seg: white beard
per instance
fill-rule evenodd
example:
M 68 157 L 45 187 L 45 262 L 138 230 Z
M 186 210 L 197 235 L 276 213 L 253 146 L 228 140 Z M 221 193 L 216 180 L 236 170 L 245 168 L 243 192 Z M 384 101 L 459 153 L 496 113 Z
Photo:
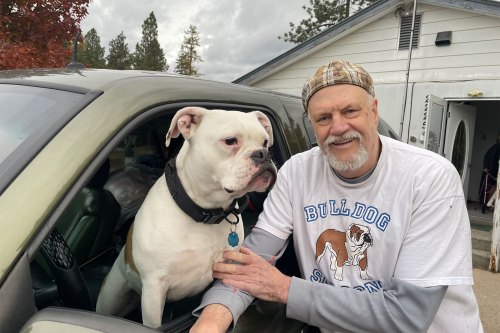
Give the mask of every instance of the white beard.
M 329 136 L 323 144 L 323 148 L 326 153 L 326 155 L 328 162 L 333 169 L 338 172 L 351 171 L 358 169 L 366 163 L 368 159 L 368 153 L 364 145 L 363 146 L 361 135 L 356 131 L 350 131 L 342 136 Z M 359 144 L 359 149 L 350 159 L 346 160 L 339 160 L 334 154 L 331 150 L 329 146 L 334 143 L 339 142 L 344 142 L 352 139 L 358 140 Z

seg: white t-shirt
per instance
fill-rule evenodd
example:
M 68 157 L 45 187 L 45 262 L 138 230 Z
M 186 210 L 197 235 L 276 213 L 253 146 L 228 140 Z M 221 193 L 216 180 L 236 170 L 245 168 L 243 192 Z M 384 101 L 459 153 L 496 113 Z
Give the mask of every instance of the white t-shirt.
M 302 275 L 307 280 L 330 284 L 334 286 L 352 288 L 369 293 L 380 291 L 392 276 L 421 287 L 444 285 L 449 286 L 438 312 L 428 332 L 482 332 L 477 303 L 473 291 L 470 226 L 459 175 L 449 161 L 434 153 L 381 136 L 382 150 L 377 166 L 368 178 L 358 183 L 351 183 L 341 180 L 332 170 L 319 148 L 295 155 L 282 167 L 275 187 L 266 200 L 264 210 L 259 218 L 258 227 L 282 239 L 287 239 L 293 230 L 294 244 Z

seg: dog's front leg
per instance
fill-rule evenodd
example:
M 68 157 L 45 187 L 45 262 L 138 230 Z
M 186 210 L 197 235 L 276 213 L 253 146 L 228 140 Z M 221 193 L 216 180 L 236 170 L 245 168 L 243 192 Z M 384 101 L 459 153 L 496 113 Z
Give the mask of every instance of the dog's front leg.
M 161 280 L 156 279 L 151 281 L 143 281 L 142 290 L 141 303 L 143 324 L 150 327 L 155 328 L 159 327 L 161 324 L 162 316 L 165 303 L 166 295 L 166 291 L 162 287 Z
M 359 262 L 360 274 L 361 279 L 366 280 L 371 280 L 372 278 L 368 275 L 367 270 L 367 251 L 365 250 L 364 254 Z

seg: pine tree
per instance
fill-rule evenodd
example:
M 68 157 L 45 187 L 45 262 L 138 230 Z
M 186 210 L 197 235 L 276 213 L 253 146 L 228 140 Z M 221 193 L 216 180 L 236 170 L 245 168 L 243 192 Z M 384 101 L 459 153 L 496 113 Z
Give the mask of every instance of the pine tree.
M 110 41 L 109 46 L 109 54 L 107 57 L 107 67 L 113 69 L 123 70 L 127 69 L 131 69 L 131 56 L 128 48 L 128 44 L 125 43 L 126 38 L 122 31 L 116 38 Z
M 199 41 L 199 34 L 195 25 L 190 25 L 188 30 L 185 31 L 184 41 L 178 54 L 178 57 L 176 61 L 176 67 L 174 72 L 185 75 L 192 76 L 198 76 L 202 75 L 198 72 L 198 68 L 194 64 L 198 62 L 204 62 L 198 53 L 196 48 L 200 46 Z
M 309 17 L 303 20 L 297 25 L 292 22 L 289 23 L 291 30 L 283 35 L 278 37 L 278 39 L 282 39 L 287 42 L 291 42 L 296 44 L 300 44 L 323 30 L 332 26 L 350 16 L 355 12 L 368 6 L 378 0 L 309 0 L 311 7 L 303 6 L 302 7 L 307 13 Z
M 168 70 L 168 67 L 163 50 L 160 46 L 158 40 L 158 35 L 157 22 L 153 11 L 151 12 L 148 18 L 144 22 L 142 26 L 142 38 L 140 42 L 136 44 L 135 51 L 132 58 L 133 68 L 136 69 L 158 71 L 164 71 Z
M 105 48 L 100 46 L 101 41 L 99 36 L 93 27 L 85 36 L 83 43 L 79 44 L 79 62 L 84 64 L 89 67 L 94 68 L 106 68 L 106 61 L 104 56 L 105 52 Z

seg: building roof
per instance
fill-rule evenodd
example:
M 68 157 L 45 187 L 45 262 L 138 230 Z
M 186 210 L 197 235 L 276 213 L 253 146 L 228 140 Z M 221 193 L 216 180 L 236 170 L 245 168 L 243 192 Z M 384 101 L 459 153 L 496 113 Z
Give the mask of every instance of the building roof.
M 332 42 L 350 33 L 354 29 L 358 29 L 370 23 L 401 6 L 413 5 L 413 1 L 403 0 L 380 0 L 333 26 L 321 32 L 302 43 L 248 73 L 233 81 L 235 83 L 247 85 L 251 85 L 273 73 L 281 68 L 307 56 L 320 46 L 327 42 Z M 457 0 L 418 0 L 417 5 L 417 9 L 419 3 L 431 4 L 456 9 L 476 12 L 484 15 L 500 17 L 500 1 L 488 0 L 473 0 L 469 1 Z

